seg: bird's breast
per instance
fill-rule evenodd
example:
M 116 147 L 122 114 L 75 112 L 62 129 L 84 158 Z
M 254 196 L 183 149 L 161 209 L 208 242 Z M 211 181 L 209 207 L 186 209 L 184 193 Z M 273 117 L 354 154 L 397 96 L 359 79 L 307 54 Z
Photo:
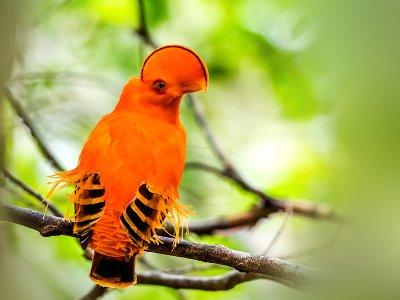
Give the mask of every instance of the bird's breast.
M 106 191 L 105 197 L 108 205 L 119 211 L 125 208 L 135 195 L 137 189 L 141 183 L 145 182 L 157 192 L 173 199 L 178 198 L 178 187 L 183 173 L 186 151 L 186 136 L 183 128 L 180 124 L 176 125 L 164 122 L 160 120 L 148 118 L 142 116 L 128 115 L 114 121 L 110 126 L 110 140 L 106 151 L 103 151 L 105 157 L 101 160 L 100 172 Z

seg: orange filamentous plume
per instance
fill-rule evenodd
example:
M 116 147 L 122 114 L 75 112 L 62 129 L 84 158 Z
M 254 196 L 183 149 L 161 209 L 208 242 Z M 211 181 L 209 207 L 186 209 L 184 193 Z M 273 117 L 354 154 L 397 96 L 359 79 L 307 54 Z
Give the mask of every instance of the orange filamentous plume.
M 179 119 L 179 107 L 184 94 L 205 90 L 208 86 L 208 72 L 205 64 L 195 52 L 185 47 L 177 45 L 168 45 L 155 50 L 146 59 L 141 69 L 140 78 L 131 78 L 123 89 L 118 104 L 111 113 L 103 117 L 90 134 L 83 148 L 76 168 L 66 172 L 60 172 L 52 176 L 55 180 L 51 191 L 71 185 L 75 185 L 75 191 L 70 196 L 74 204 L 74 232 L 79 238 L 83 248 L 90 247 L 95 251 L 90 276 L 93 281 L 103 286 L 120 288 L 134 284 L 136 280 L 134 269 L 135 257 L 143 252 L 149 242 L 158 242 L 156 230 L 164 227 L 163 223 L 166 218 L 175 228 L 176 243 L 179 238 L 181 225 L 190 210 L 178 202 L 178 190 L 184 167 L 186 151 L 186 133 Z

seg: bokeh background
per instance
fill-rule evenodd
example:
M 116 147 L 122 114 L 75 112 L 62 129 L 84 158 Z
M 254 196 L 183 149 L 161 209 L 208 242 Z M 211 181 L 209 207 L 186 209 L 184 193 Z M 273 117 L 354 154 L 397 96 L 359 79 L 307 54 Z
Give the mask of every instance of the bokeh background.
M 195 96 L 225 152 L 249 182 L 275 197 L 292 200 L 300 199 L 331 205 L 341 218 L 339 223 L 292 216 L 269 254 L 324 270 L 330 277 L 314 295 L 305 294 L 266 280 L 245 283 L 229 291 L 214 292 L 192 291 L 177 292 L 169 288 L 141 285 L 105 294 L 105 299 L 398 299 L 400 267 L 399 173 L 400 134 L 399 63 L 400 46 L 399 5 L 394 1 L 341 1 L 249 0 L 235 1 L 189 0 L 146 0 L 145 4 L 148 29 L 158 44 L 180 43 L 195 49 L 208 65 L 210 73 L 210 91 Z M 144 57 L 151 51 L 133 31 L 139 25 L 138 3 L 133 0 L 71 0 L 13 1 L 3 0 L 0 5 L 0 82 L 12 90 L 44 136 L 47 144 L 66 168 L 74 167 L 84 141 L 100 117 L 113 109 L 123 86 L 129 77 L 138 75 Z M 42 238 L 30 229 L 0 223 L 0 299 L 77 299 L 93 287 L 88 277 L 89 263 L 83 257 L 77 244 L 69 237 Z M 54 171 L 39 153 L 28 132 L 4 99 L 0 99 L 0 150 L 2 162 L 28 184 L 44 194 L 48 191 L 47 178 Z M 193 206 L 197 219 L 234 214 L 248 209 L 258 200 L 233 185 L 201 171 L 187 170 L 181 188 L 182 201 Z M 267 247 L 286 216 L 277 215 L 261 221 L 253 228 L 210 237 L 188 236 L 189 240 L 223 244 L 232 248 L 258 254 Z M 199 161 L 219 166 L 186 104 L 183 100 L 182 119 L 188 133 L 188 161 Z M 1 201 L 43 211 L 43 207 L 34 199 L 2 181 Z M 145 257 L 162 270 L 192 263 L 186 260 L 146 253 Z M 67 202 L 62 192 L 51 200 L 66 212 Z M 205 276 L 225 273 L 225 268 L 192 273 Z

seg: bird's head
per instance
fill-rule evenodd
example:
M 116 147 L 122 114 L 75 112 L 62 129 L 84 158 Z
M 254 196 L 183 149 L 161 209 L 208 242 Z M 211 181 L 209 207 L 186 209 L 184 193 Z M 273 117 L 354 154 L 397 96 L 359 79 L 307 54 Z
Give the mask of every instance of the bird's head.
M 154 99 L 158 99 L 161 103 L 170 101 L 185 94 L 208 89 L 208 71 L 206 65 L 198 55 L 192 50 L 186 47 L 178 45 L 167 45 L 154 50 L 146 59 L 143 64 L 141 71 L 140 78 L 145 88 L 147 88 Z
M 130 90 L 132 94 L 141 94 L 137 100 L 141 107 L 153 108 L 155 110 L 164 110 L 172 113 L 179 111 L 179 105 L 183 95 L 208 89 L 208 71 L 206 65 L 198 55 L 192 50 L 186 47 L 178 45 L 167 45 L 154 50 L 145 60 L 141 69 L 140 78 L 131 80 L 124 89 Z

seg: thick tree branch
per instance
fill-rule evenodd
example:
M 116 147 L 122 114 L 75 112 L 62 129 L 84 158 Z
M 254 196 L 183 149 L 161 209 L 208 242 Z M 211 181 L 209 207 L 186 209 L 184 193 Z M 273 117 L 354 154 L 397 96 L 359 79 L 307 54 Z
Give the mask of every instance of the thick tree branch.
M 59 217 L 48 215 L 35 211 L 31 209 L 21 208 L 16 206 L 0 203 L 0 221 L 5 221 L 15 223 L 35 230 L 39 232 L 43 237 L 62 235 L 73 236 L 72 231 L 72 223 L 66 219 Z
M 299 289 L 304 289 L 313 279 L 315 271 L 310 268 L 278 259 L 278 258 L 262 256 L 243 252 L 230 249 L 220 245 L 210 245 L 186 241 L 182 241 L 174 248 L 174 239 L 165 237 L 160 237 L 161 244 L 150 244 L 147 251 L 190 259 L 227 266 L 235 269 L 241 272 L 262 274 L 271 279 Z M 36 230 L 43 236 L 63 235 L 72 236 L 72 223 L 67 220 L 58 217 L 48 216 L 32 210 L 5 204 L 0 204 L 0 221 L 6 221 L 15 223 Z
M 38 200 L 45 206 L 48 207 L 49 211 L 53 213 L 53 215 L 61 218 L 65 215 L 53 204 L 47 201 L 44 196 L 34 190 L 21 180 L 19 179 L 8 171 L 8 170 L 4 168 L 0 168 L 5 178 L 6 178 L 15 185 L 17 186 Z M 91 250 L 92 249 L 86 248 L 83 255 L 89 259 L 91 259 L 91 258 L 93 254 Z M 77 242 L 79 243 L 78 239 Z
M 305 284 L 313 271 L 311 269 L 275 258 L 269 257 L 233 250 L 221 245 L 208 245 L 182 240 L 174 249 L 173 239 L 165 237 L 160 237 L 162 244 L 159 245 L 153 244 L 148 245 L 148 251 L 166 255 L 170 255 L 180 257 L 227 266 L 235 269 L 241 272 L 248 272 L 257 273 L 269 276 L 281 282 L 288 281 L 292 283 L 296 286 L 301 286 Z

